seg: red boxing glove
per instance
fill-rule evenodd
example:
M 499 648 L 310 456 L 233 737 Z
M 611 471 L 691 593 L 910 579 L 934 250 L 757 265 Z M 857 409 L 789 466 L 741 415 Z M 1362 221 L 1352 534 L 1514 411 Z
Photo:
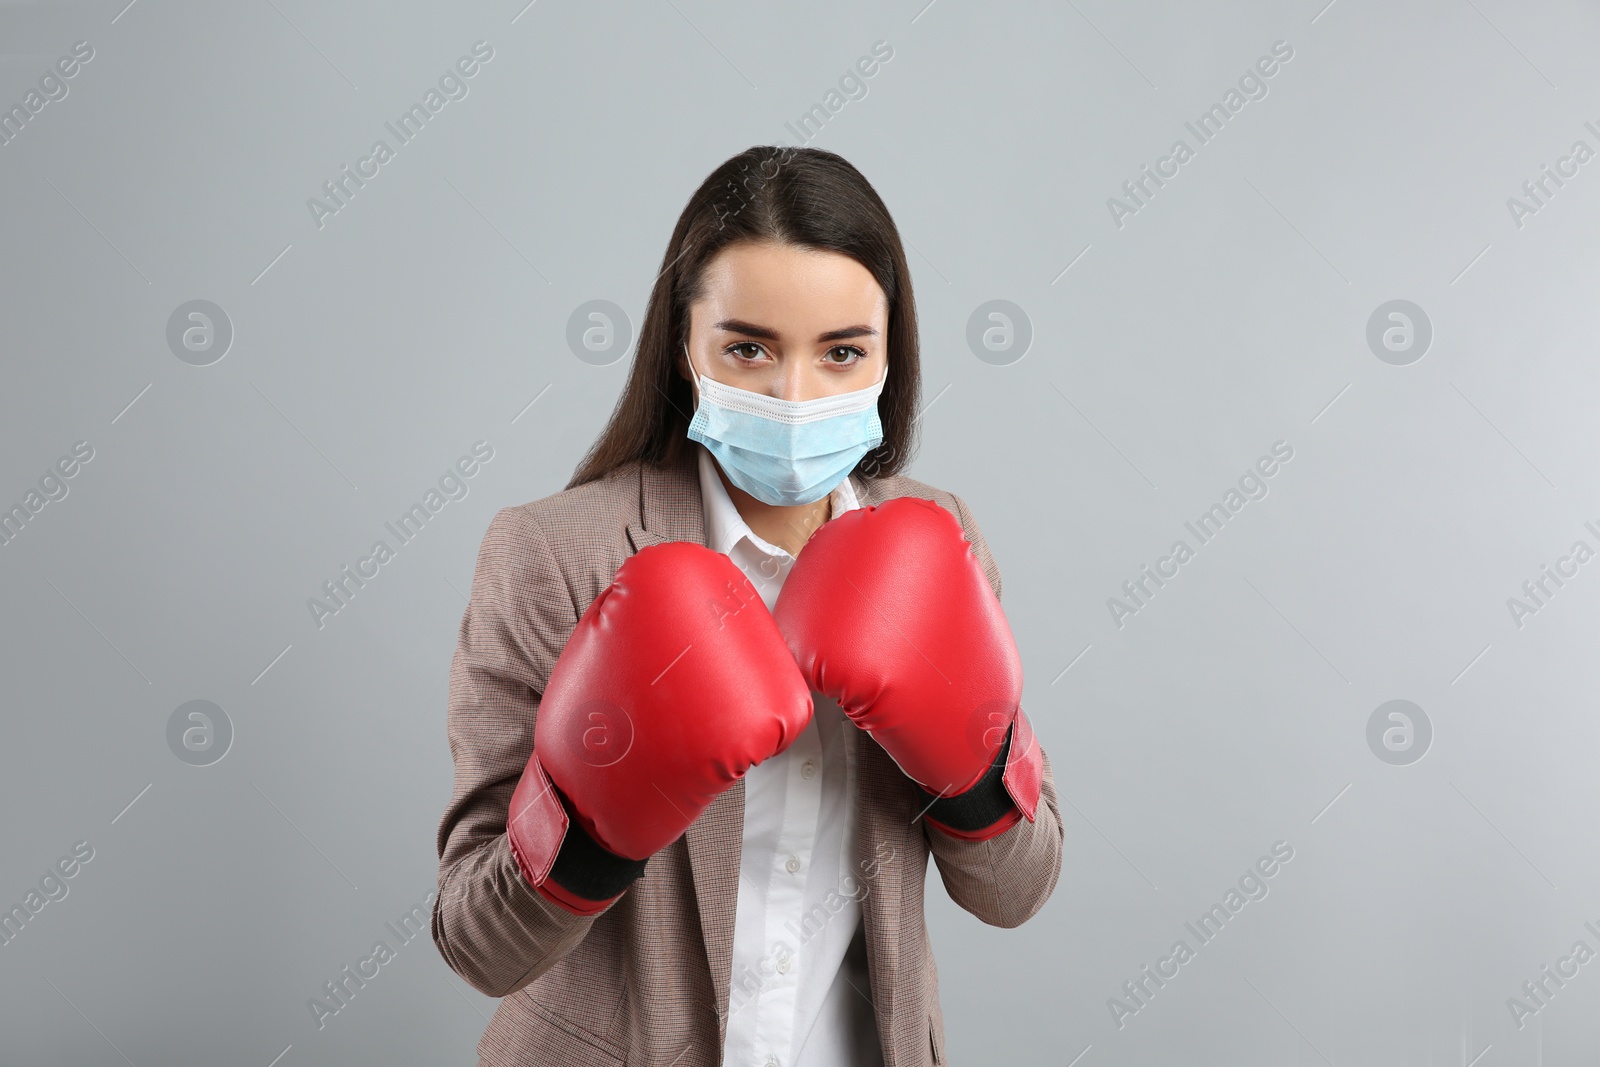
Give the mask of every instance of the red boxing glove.
M 643 871 L 645 859 L 678 839 L 706 807 L 753 765 L 785 750 L 804 729 L 812 712 L 810 693 L 771 615 L 747 578 L 726 555 L 689 541 L 648 546 L 627 560 L 581 618 L 551 672 L 536 716 L 534 749 L 507 811 L 510 847 L 526 879 L 548 899 L 579 915 L 603 911 Z
M 853 721 L 871 735 L 931 800 L 926 818 L 941 830 L 968 840 L 988 840 L 1025 817 L 1032 822 L 1042 785 L 1042 756 L 1019 704 L 1023 685 L 1021 661 L 1001 607 L 956 517 L 933 501 L 907 496 L 846 513 L 822 525 L 804 546 L 784 583 L 773 614 L 811 687 L 837 700 Z

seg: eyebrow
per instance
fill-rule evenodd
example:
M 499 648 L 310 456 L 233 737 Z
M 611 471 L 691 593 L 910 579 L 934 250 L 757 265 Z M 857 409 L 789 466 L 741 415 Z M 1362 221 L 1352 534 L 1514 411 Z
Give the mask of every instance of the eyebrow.
M 778 340 L 778 334 L 774 329 L 735 319 L 725 319 L 714 324 L 715 329 L 771 340 Z M 870 326 L 859 324 L 821 333 L 817 338 L 818 343 L 862 337 L 874 337 L 878 335 L 878 331 Z

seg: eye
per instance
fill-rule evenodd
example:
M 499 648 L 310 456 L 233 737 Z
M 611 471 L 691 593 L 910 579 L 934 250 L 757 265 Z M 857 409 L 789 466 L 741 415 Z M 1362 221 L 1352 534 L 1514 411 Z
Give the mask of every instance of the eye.
M 752 361 L 764 353 L 760 344 L 756 342 L 736 342 L 726 347 L 726 351 L 748 361 Z M 746 348 L 755 349 L 754 354 L 748 355 L 741 350 Z
M 849 345 L 840 345 L 830 349 L 825 356 L 825 361 L 831 364 L 841 366 L 850 366 L 866 358 L 865 350 Z M 845 355 L 845 359 L 834 358 L 841 353 Z

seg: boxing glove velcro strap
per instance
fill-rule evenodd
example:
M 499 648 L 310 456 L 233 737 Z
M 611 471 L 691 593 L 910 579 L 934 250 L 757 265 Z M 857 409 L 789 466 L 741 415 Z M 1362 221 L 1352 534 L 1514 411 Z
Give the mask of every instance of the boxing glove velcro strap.
M 643 874 L 648 860 L 634 860 L 619 856 L 600 845 L 586 832 L 560 790 L 554 790 L 568 814 L 568 828 L 547 877 L 572 896 L 599 903 L 611 900 L 619 896 Z
M 510 850 L 525 880 L 546 899 L 577 916 L 593 916 L 604 910 L 643 872 L 644 862 L 622 858 L 601 847 L 582 827 L 565 797 L 554 787 L 535 753 L 530 759 L 509 805 L 507 834 Z
M 986 773 L 976 784 L 961 794 L 941 797 L 912 781 L 926 806 L 924 818 L 939 829 L 956 837 L 971 840 L 985 840 L 1003 831 L 1020 820 L 1022 814 L 1012 799 L 1003 781 L 1012 737 L 1012 729 L 1008 728 L 1007 736 Z

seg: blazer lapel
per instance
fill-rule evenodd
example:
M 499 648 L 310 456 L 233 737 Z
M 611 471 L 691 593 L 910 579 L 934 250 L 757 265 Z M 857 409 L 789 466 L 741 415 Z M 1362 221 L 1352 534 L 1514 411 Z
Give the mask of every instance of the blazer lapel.
M 850 474 L 849 478 L 852 486 L 855 490 L 858 501 L 863 507 L 876 506 L 883 502 L 881 485 L 878 479 L 864 478 Z
M 872 1004 L 880 1034 L 887 1037 L 895 1032 L 896 1014 L 895 993 L 899 989 L 904 893 L 902 876 L 921 831 L 906 800 L 905 777 L 889 755 L 861 729 L 850 732 L 857 751 L 857 822 L 856 869 L 871 887 L 862 899 L 862 920 L 865 930 Z M 886 496 L 881 479 L 850 476 L 861 507 L 875 507 L 885 502 Z
M 857 749 L 857 815 L 856 876 L 869 886 L 861 900 L 862 920 L 865 928 L 871 998 L 880 1033 L 890 1035 L 895 1017 L 893 995 L 898 986 L 896 976 L 900 963 L 903 893 L 901 876 L 913 844 L 910 835 L 921 832 L 906 812 L 904 777 L 885 751 L 860 729 L 849 733 Z
M 708 963 L 717 1000 L 719 1026 L 725 1038 L 730 991 L 731 960 L 738 891 L 745 789 L 742 779 L 718 796 L 690 826 L 684 835 Z M 704 509 L 699 482 L 697 457 L 691 449 L 686 462 L 670 468 L 639 465 L 640 522 L 627 524 L 627 533 L 635 552 L 652 545 L 673 541 L 685 541 L 706 545 Z
M 706 545 L 706 535 L 696 456 L 690 451 L 688 457 L 674 466 L 662 467 L 640 462 L 637 467 L 639 490 L 639 521 L 627 524 L 627 531 L 636 551 L 650 545 L 670 541 L 687 541 Z

